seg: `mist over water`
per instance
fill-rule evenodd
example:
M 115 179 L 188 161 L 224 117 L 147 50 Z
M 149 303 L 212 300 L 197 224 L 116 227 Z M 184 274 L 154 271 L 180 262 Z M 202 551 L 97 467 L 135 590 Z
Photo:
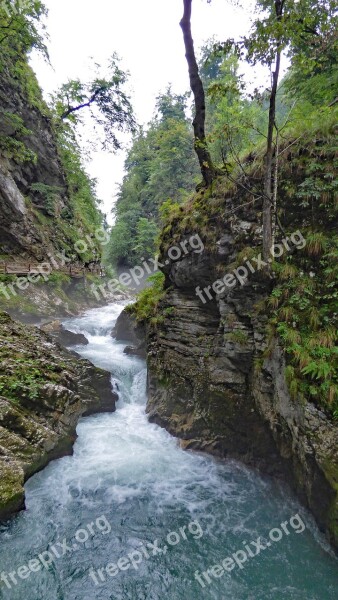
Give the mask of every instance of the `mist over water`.
M 78 436 L 73 455 L 56 461 L 30 479 L 26 486 L 27 510 L 0 527 L 0 572 L 12 572 L 66 538 L 69 551 L 52 563 L 48 570 L 43 568 L 9 588 L 0 582 L 0 598 L 14 600 L 211 600 L 332 600 L 338 597 L 338 563 L 309 515 L 283 485 L 265 478 L 233 461 L 221 462 L 211 457 L 181 450 L 177 441 L 162 429 L 148 422 L 145 412 L 146 396 L 146 369 L 144 361 L 123 354 L 124 344 L 116 342 L 109 334 L 123 305 L 115 304 L 86 312 L 84 316 L 65 321 L 66 328 L 86 334 L 90 345 L 73 348 L 81 355 L 112 373 L 112 383 L 120 397 L 115 413 L 98 415 L 82 419 L 77 428 Z M 298 513 L 306 527 L 301 533 L 289 527 L 290 533 L 245 563 L 242 569 L 238 566 L 202 587 L 195 577 L 195 571 L 206 571 L 259 537 L 268 541 L 268 532 Z M 97 585 L 90 574 L 130 554 L 156 541 L 165 552 L 144 558 L 136 568 L 120 569 L 113 578 L 103 571 Z M 94 532 L 85 542 L 74 541 L 76 532 L 86 529 L 90 523 Z M 167 535 L 174 531 L 181 539 L 174 545 L 169 544 Z M 193 521 L 200 525 L 195 527 L 187 528 Z

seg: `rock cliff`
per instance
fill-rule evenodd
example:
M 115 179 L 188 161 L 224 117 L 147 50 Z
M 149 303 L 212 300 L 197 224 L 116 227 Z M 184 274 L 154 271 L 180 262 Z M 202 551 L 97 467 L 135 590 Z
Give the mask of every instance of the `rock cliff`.
M 291 399 L 285 377 L 285 357 L 277 339 L 268 340 L 272 351 L 263 357 L 268 345 L 266 333 L 266 316 L 257 316 L 254 307 L 267 292 L 262 284 L 252 283 L 228 294 L 210 306 L 201 306 L 193 291 L 179 289 L 173 276 L 175 287 L 167 292 L 160 310 L 171 309 L 170 316 L 166 316 L 155 332 L 149 333 L 148 350 L 148 387 L 149 397 L 147 409 L 150 420 L 164 427 L 171 433 L 182 439 L 183 448 L 206 451 L 221 457 L 233 457 L 258 468 L 266 473 L 282 477 L 292 485 L 301 499 L 313 512 L 322 530 L 326 531 L 332 543 L 338 546 L 337 528 L 338 520 L 338 432 L 337 427 L 324 412 L 311 403 L 300 404 Z
M 299 314 L 318 299 L 319 311 L 323 305 L 322 269 L 325 261 L 315 258 L 309 238 L 309 248 L 305 251 L 303 243 L 284 251 L 285 257 L 281 278 L 287 280 L 285 298 L 291 298 L 291 307 L 274 313 L 273 307 L 280 296 L 275 261 L 270 276 L 253 260 L 261 251 L 261 203 L 243 192 L 243 185 L 233 186 L 221 179 L 209 190 L 201 190 L 163 230 L 160 260 L 165 277 L 165 289 L 161 300 L 155 308 L 156 316 L 146 324 L 148 359 L 148 412 L 150 420 L 159 424 L 181 439 L 183 447 L 210 452 L 221 457 L 234 457 L 267 473 L 282 477 L 292 485 L 301 499 L 310 509 L 334 546 L 338 548 L 338 428 L 327 403 L 321 403 L 318 383 L 290 385 L 288 374 L 295 372 L 296 367 L 290 366 L 290 351 L 301 352 L 301 341 L 307 326 L 302 324 Z M 314 223 L 332 237 L 335 219 L 325 204 L 312 204 L 311 210 L 305 210 L 296 198 L 290 198 L 287 189 L 295 189 L 307 178 L 303 168 L 288 157 L 280 187 L 280 204 L 284 227 L 290 233 L 299 230 L 293 239 L 300 241 Z M 198 233 L 205 244 L 203 253 L 191 251 L 174 261 L 170 257 L 169 248 Z M 327 324 L 321 334 L 323 341 L 323 354 L 327 356 L 332 344 L 324 339 L 328 328 Z M 328 323 L 327 313 L 335 310 L 329 300 L 322 311 L 324 323 Z M 293 346 L 280 336 L 284 331 L 297 342 Z M 296 276 L 302 293 L 291 292 Z M 282 243 L 283 233 L 277 232 L 276 242 Z M 127 313 L 137 317 L 137 305 Z M 246 264 L 247 276 L 237 269 Z M 228 274 L 227 286 L 219 282 Z M 307 390 L 319 399 L 312 402 Z M 314 273 L 318 278 L 310 289 Z M 313 329 L 320 327 L 314 322 Z
M 56 145 L 56 135 L 53 129 L 49 112 L 44 102 L 33 73 L 26 64 L 26 76 L 19 79 L 12 64 L 8 62 L 3 65 L 0 75 L 0 224 L 1 255 L 14 257 L 19 254 L 21 259 L 25 257 L 43 261 L 48 253 L 64 247 L 61 238 L 61 229 L 49 218 L 54 215 L 59 221 L 63 211 L 69 204 L 66 181 Z

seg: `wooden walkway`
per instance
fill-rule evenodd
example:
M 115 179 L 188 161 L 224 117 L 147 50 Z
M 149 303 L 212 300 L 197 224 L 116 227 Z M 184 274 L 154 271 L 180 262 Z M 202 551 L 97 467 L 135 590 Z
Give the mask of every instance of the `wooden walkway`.
M 44 270 L 40 270 L 41 266 L 46 263 L 31 263 L 27 262 L 23 263 L 12 262 L 14 263 L 2 262 L 0 265 L 0 274 L 16 275 L 20 277 L 32 275 L 41 272 L 42 274 Z M 79 278 L 84 277 L 88 274 L 94 274 L 102 276 L 103 274 L 102 266 L 96 265 L 90 268 L 83 267 L 79 268 L 71 265 L 58 268 L 53 268 L 52 263 L 48 263 L 51 267 L 51 271 L 50 274 L 57 272 L 63 273 L 73 278 Z M 48 272 L 44 271 L 45 275 Z

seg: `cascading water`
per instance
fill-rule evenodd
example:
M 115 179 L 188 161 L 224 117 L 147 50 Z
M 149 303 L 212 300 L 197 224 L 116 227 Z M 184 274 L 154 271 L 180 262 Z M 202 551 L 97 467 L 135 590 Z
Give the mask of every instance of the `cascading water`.
M 232 461 L 221 462 L 209 457 L 181 450 L 177 441 L 157 426 L 148 423 L 145 411 L 146 371 L 144 361 L 123 354 L 124 345 L 112 339 L 110 332 L 122 306 L 114 305 L 89 311 L 84 316 L 66 321 L 67 328 L 86 335 L 90 345 L 74 349 L 98 366 L 110 371 L 120 397 L 115 414 L 102 414 L 82 419 L 78 426 L 78 436 L 73 455 L 56 461 L 30 479 L 26 486 L 27 510 L 0 527 L 0 570 L 8 579 L 0 581 L 0 599 L 9 600 L 196 600 L 334 600 L 338 593 L 337 561 L 317 529 L 311 517 L 283 487 Z

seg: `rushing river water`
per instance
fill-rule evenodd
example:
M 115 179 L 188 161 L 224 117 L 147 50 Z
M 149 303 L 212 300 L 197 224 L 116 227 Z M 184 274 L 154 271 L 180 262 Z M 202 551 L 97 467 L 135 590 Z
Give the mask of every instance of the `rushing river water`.
M 145 413 L 146 371 L 144 361 L 123 354 L 124 345 L 112 339 L 110 333 L 122 306 L 114 305 L 89 311 L 84 316 L 66 321 L 67 328 L 86 334 L 89 346 L 74 348 L 83 356 L 112 373 L 114 386 L 119 390 L 120 397 L 115 414 L 102 414 L 82 419 L 78 426 L 78 436 L 73 456 L 55 461 L 26 483 L 27 510 L 0 527 L 0 569 L 8 578 L 0 582 L 0 597 L 5 600 L 306 600 L 332 600 L 338 597 L 338 562 L 317 529 L 311 517 L 283 487 L 232 461 L 222 463 L 210 457 L 182 451 L 176 440 L 159 427 L 148 423 Z M 200 574 L 209 569 L 206 577 Z

